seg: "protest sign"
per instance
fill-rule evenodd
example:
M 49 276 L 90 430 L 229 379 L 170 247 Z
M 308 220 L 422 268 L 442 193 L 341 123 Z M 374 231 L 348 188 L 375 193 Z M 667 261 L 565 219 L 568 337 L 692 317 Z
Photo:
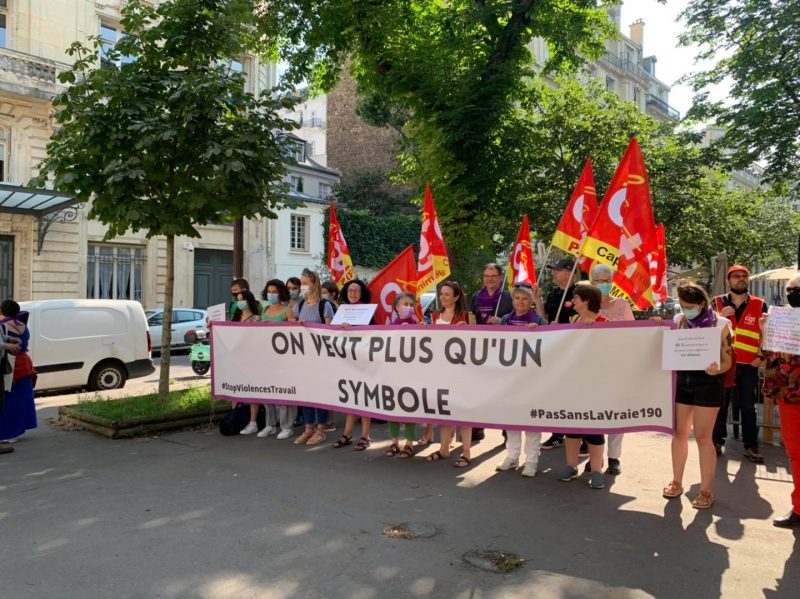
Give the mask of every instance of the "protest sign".
M 800 355 L 800 309 L 784 306 L 771 306 L 767 320 L 765 348 L 770 351 Z
M 346 324 L 355 325 L 369 325 L 376 310 L 377 304 L 340 304 L 330 324 L 337 325 Z
M 663 342 L 662 367 L 665 370 L 706 370 L 713 362 L 719 365 L 721 344 L 720 329 L 713 327 L 709 328 L 681 329 L 664 331 Z
M 247 325 L 228 323 L 213 327 L 212 391 L 215 398 L 249 402 L 303 405 L 395 420 L 522 430 L 559 431 L 582 433 L 641 431 L 673 431 L 673 373 L 661 370 L 662 334 L 666 323 L 636 322 L 574 327 L 552 326 L 532 330 L 520 327 L 362 327 L 351 329 L 302 323 Z

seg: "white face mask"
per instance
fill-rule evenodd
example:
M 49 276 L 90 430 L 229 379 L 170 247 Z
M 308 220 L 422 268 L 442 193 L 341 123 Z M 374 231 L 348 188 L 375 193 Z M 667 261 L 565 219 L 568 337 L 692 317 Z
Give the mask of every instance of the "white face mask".
M 300 289 L 300 293 L 301 297 L 306 297 L 309 295 L 310 291 L 310 286 L 306 285 L 301 285 Z

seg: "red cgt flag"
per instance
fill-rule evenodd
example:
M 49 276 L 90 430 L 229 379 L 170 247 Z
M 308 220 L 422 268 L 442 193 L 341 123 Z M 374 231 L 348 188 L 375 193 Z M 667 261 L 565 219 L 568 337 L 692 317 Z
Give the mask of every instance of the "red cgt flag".
M 508 270 L 509 276 L 509 288 L 518 283 L 526 283 L 532 286 L 536 286 L 536 276 L 535 267 L 530 236 L 528 216 L 524 215 L 520 229 L 510 257 Z
M 606 263 L 616 270 L 614 277 L 614 294 L 624 296 L 641 309 L 654 305 L 650 277 L 649 254 L 655 245 L 655 227 L 648 178 L 641 150 L 636 140 L 632 138 L 626 151 L 616 170 L 605 196 L 596 221 L 587 235 L 581 254 L 590 260 Z
M 429 184 L 426 183 L 419 251 L 419 262 L 416 275 L 418 300 L 426 292 L 435 288 L 437 284 L 445 280 L 451 273 L 446 247 L 436 213 L 435 207 Z
M 653 290 L 654 298 L 663 303 L 668 297 L 667 274 L 667 264 L 665 240 L 665 229 L 663 224 L 659 224 L 656 228 L 655 233 L 655 241 L 656 245 L 650 255 L 650 263 L 651 285 Z
M 375 323 L 381 325 L 391 323 L 394 298 L 398 293 L 407 292 L 416 295 L 416 277 L 417 271 L 414 256 L 413 245 L 409 245 L 386 266 L 382 269 L 368 285 L 373 301 L 377 303 L 377 307 L 374 317 Z
M 346 241 L 341 230 L 335 210 L 335 205 L 331 201 L 330 208 L 330 215 L 329 234 L 327 258 L 327 264 L 333 280 L 340 290 L 349 281 L 354 279 L 354 275 L 352 261 Z
M 586 162 L 582 172 L 555 233 L 552 241 L 552 245 L 572 255 L 577 256 L 584 239 L 595 221 L 598 211 L 596 192 L 593 176 L 591 157 Z

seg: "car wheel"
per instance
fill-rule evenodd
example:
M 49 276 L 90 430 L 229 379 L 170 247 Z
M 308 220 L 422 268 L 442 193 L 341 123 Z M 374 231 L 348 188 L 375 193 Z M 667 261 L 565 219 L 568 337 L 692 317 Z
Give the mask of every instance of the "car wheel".
M 111 362 L 105 362 L 97 365 L 92 371 L 89 378 L 88 386 L 91 391 L 102 391 L 123 388 L 126 381 L 126 375 L 125 371 L 121 365 Z

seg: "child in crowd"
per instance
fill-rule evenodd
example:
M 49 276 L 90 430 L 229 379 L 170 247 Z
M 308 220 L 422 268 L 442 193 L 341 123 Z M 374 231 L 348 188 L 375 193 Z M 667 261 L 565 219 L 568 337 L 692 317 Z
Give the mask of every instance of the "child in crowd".
M 416 437 L 416 427 L 415 423 L 404 423 L 404 430 L 406 442 L 402 450 L 399 445 L 400 429 L 401 423 L 395 422 L 389 422 L 388 428 L 392 439 L 392 443 L 385 453 L 386 457 L 392 457 L 399 454 L 399 457 L 405 459 L 413 457 L 414 453 L 414 441 Z M 401 325 L 418 324 L 418 320 L 416 316 L 416 299 L 414 295 L 410 293 L 400 293 L 396 295 L 393 304 L 393 308 L 395 315 L 391 324 L 396 325 Z
M 533 309 L 534 297 L 532 286 L 525 284 L 516 284 L 513 290 L 512 297 L 513 311 L 502 318 L 501 324 L 512 326 L 525 326 L 531 329 L 548 323 Z M 522 476 L 531 477 L 536 476 L 540 451 L 541 432 L 525 431 L 525 465 L 522 471 Z M 507 446 L 508 454 L 504 461 L 496 467 L 499 471 L 504 471 L 518 468 L 521 449 L 522 432 L 517 430 L 507 430 Z

